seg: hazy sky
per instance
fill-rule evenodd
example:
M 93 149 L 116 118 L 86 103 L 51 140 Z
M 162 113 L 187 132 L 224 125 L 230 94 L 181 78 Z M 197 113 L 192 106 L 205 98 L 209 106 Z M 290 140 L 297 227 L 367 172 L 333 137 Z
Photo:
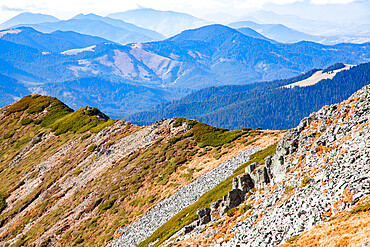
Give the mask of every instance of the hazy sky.
M 189 13 L 199 17 L 210 16 L 211 14 L 224 13 L 240 16 L 245 13 L 260 9 L 267 9 L 294 14 L 300 15 L 306 18 L 310 18 L 310 11 L 312 16 L 323 15 L 328 12 L 327 9 L 338 9 L 340 15 L 348 18 L 348 15 L 367 15 L 370 13 L 369 0 L 103 0 L 31 0 L 0 0 L 0 23 L 22 12 L 27 11 L 37 13 L 51 14 L 61 19 L 67 19 L 79 13 L 94 13 L 104 15 L 115 12 L 123 11 L 140 7 L 152 8 L 162 10 L 170 10 Z M 323 13 L 317 14 L 319 9 L 325 9 Z

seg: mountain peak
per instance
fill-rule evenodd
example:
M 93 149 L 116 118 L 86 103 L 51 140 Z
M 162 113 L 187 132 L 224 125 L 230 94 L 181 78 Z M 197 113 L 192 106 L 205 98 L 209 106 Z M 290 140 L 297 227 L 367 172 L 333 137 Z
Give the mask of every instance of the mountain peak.
M 198 28 L 186 30 L 175 36 L 169 39 L 172 41 L 196 40 L 203 41 L 207 42 L 207 41 L 215 39 L 215 38 L 220 39 L 229 37 L 236 34 L 239 35 L 244 35 L 232 28 L 225 26 L 221 24 L 211 24 L 213 25 L 209 25 Z
M 5 29 L 16 25 L 25 24 L 36 24 L 44 22 L 54 22 L 59 21 L 59 19 L 53 16 L 39 13 L 23 12 L 5 22 L 0 25 L 0 29 Z
M 90 18 L 104 18 L 101 16 L 97 15 L 93 13 L 86 14 L 80 13 L 70 19 L 75 19 Z
M 143 8 L 138 9 L 130 10 L 124 12 L 120 12 L 109 14 L 108 17 L 125 21 L 134 24 L 138 26 L 147 28 L 158 32 L 168 37 L 172 36 L 179 33 L 184 30 L 201 26 L 207 23 L 206 21 L 196 17 L 189 14 L 171 11 L 162 11 L 153 9 Z

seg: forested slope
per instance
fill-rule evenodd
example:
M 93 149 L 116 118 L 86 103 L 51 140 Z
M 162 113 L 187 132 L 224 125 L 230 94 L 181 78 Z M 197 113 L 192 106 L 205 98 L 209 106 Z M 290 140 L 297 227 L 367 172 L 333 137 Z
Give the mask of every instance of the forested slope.
M 347 98 L 353 93 L 369 83 L 370 67 L 370 63 L 366 63 L 357 66 L 347 71 L 343 71 L 339 73 L 331 80 L 323 80 L 312 86 L 306 87 L 295 87 L 291 89 L 280 87 L 299 80 L 297 79 L 274 81 L 270 83 L 256 83 L 251 85 L 214 87 L 198 91 L 180 100 L 167 104 L 162 104 L 151 110 L 130 116 L 130 120 L 136 123 L 147 124 L 158 119 L 179 116 L 196 119 L 209 124 L 225 128 L 234 129 L 245 127 L 250 127 L 254 128 L 259 127 L 266 129 L 285 129 L 290 128 L 298 124 L 300 119 L 328 104 L 337 103 Z M 300 77 L 300 80 L 315 72 L 315 69 L 307 74 Z

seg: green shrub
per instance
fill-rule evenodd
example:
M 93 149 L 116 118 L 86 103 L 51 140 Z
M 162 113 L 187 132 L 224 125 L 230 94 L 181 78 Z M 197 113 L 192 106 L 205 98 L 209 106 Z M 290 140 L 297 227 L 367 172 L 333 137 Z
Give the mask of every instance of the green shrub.
M 304 177 L 301 183 L 301 187 L 305 187 L 306 186 L 311 182 L 311 178 L 306 176 L 307 177 Z
M 23 111 L 27 109 L 32 101 L 40 96 L 35 96 L 29 95 L 22 98 L 22 99 L 18 101 L 13 104 L 6 110 L 5 115 L 8 116 L 12 113 Z
M 89 146 L 87 150 L 87 151 L 92 152 L 97 148 L 97 145 L 93 144 Z
M 186 119 L 185 118 L 177 117 L 176 116 L 175 121 L 173 124 L 173 127 L 178 127 L 182 125 L 182 124 Z
M 43 119 L 37 119 L 33 120 L 33 122 L 36 126 L 37 125 L 41 124 L 42 120 Z
M 15 132 L 7 132 L 9 133 L 5 133 L 4 138 L 4 139 L 8 139 L 14 136 Z
M 242 131 L 246 131 L 247 132 L 251 130 L 253 130 L 249 127 L 244 127 L 243 126 Z
M 188 160 L 184 157 L 180 156 L 181 157 L 175 157 L 171 158 L 169 162 L 173 165 L 176 166 L 178 166 L 186 162 Z
M 87 133 L 81 137 L 81 139 L 82 141 L 88 139 L 91 135 L 91 133 Z
M 150 196 L 148 196 L 145 200 L 146 202 L 151 203 L 152 203 L 157 199 L 156 196 L 152 195 Z
M 19 112 L 27 110 L 28 113 L 32 114 L 40 112 L 48 108 L 48 113 L 41 121 L 42 125 L 44 122 L 43 128 L 49 125 L 59 118 L 73 111 L 73 110 L 68 107 L 60 101 L 54 97 L 45 96 L 37 95 L 28 95 L 13 104 L 6 110 L 5 115 L 8 116 L 13 113 Z M 37 120 L 36 124 L 40 124 L 40 121 L 41 120 Z
M 247 211 L 253 207 L 249 204 L 245 204 L 247 205 L 243 205 L 240 209 L 240 213 L 243 214 Z
M 293 187 L 291 186 L 285 186 L 284 190 L 284 194 L 289 194 L 293 191 Z
M 79 244 L 85 241 L 84 240 L 83 238 L 78 238 L 75 242 L 77 244 Z
M 164 176 L 159 178 L 158 180 L 158 184 L 161 185 L 166 185 L 167 184 L 169 180 L 169 176 L 167 175 Z
M 21 120 L 21 124 L 23 125 L 27 125 L 33 122 L 33 120 L 29 118 L 24 118 Z
M 130 202 L 129 205 L 134 207 L 141 206 L 145 205 L 146 202 L 145 199 L 141 198 L 136 198 L 136 199 Z
M 50 237 L 45 239 L 41 242 L 40 247 L 45 247 L 49 246 L 49 243 L 51 243 L 51 238 Z
M 97 133 L 106 128 L 107 127 L 111 126 L 112 125 L 116 122 L 116 120 L 111 119 L 107 120 L 107 121 L 100 124 L 95 127 L 91 128 L 90 131 L 92 133 Z
M 180 136 L 176 136 L 171 138 L 171 139 L 168 140 L 168 143 L 173 144 L 174 144 L 182 139 L 182 138 L 181 134 Z
M 364 204 L 360 204 L 354 207 L 350 212 L 351 214 L 355 214 L 361 212 L 365 212 L 370 211 L 370 203 L 366 203 Z
M 173 122 L 173 127 L 177 127 L 181 126 L 183 122 L 185 122 L 190 125 L 192 126 L 196 124 L 197 123 L 198 123 L 197 121 L 189 119 L 187 119 L 180 117 L 176 117 L 175 120 L 174 124 Z
M 260 139 L 258 138 L 256 138 L 252 140 L 243 144 L 246 146 L 251 145 L 252 144 L 258 140 Z
M 296 236 L 294 236 L 287 240 L 287 243 L 292 243 L 296 241 L 299 237 L 297 234 Z
M 59 235 L 63 233 L 65 231 L 71 226 L 67 224 L 68 225 L 65 225 L 61 228 L 56 231 L 56 234 Z
M 20 139 L 20 140 L 16 142 L 15 147 L 15 149 L 19 149 L 20 148 L 25 144 L 30 142 L 31 140 L 31 138 L 29 137 L 25 137 L 27 138 Z
M 4 195 L 0 194 L 0 214 L 1 214 L 3 210 L 7 207 L 6 198 Z
M 40 142 L 42 139 L 41 137 L 37 137 L 32 140 L 32 144 L 34 144 L 34 145 Z
M 236 145 L 233 143 L 227 143 L 223 145 L 224 148 L 228 148 L 229 149 L 234 147 Z
M 176 144 L 176 146 L 178 149 L 182 149 L 183 150 L 187 148 L 190 142 L 188 139 L 184 139 L 180 141 L 179 140 Z
M 217 160 L 221 158 L 222 155 L 220 154 L 216 154 L 212 157 Z
M 213 224 L 212 223 L 212 228 L 214 228 L 223 223 L 225 221 L 222 220 L 220 220 L 218 221 Z
M 99 206 L 99 210 L 101 211 L 105 211 L 111 208 L 112 208 L 112 207 L 114 204 L 116 200 L 114 197 L 113 199 L 106 201 L 105 202 L 100 204 Z
M 186 156 L 191 157 L 195 155 L 196 153 L 197 155 L 198 149 L 195 149 L 191 151 L 186 153 Z
M 183 134 L 183 138 L 187 138 L 193 136 L 193 132 L 189 131 L 190 132 L 185 132 L 187 133 Z
M 231 208 L 233 209 L 228 210 L 226 214 L 227 214 L 228 217 L 231 217 L 235 215 L 235 213 L 240 209 L 236 208 Z

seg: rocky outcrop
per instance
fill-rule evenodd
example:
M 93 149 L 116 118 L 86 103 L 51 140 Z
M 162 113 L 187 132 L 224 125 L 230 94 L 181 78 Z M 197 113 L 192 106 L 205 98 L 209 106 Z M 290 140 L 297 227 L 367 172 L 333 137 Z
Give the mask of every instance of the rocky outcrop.
M 243 217 L 239 217 L 232 221 L 228 220 L 228 226 L 221 225 L 222 229 L 228 228 L 226 233 L 212 227 L 200 232 L 194 231 L 190 234 L 182 236 L 178 240 L 185 240 L 189 245 L 195 241 L 213 246 L 244 246 L 248 247 L 261 246 L 275 246 L 286 241 L 294 236 L 299 235 L 324 221 L 333 215 L 344 210 L 350 210 L 354 204 L 370 194 L 370 86 L 367 86 L 342 103 L 324 107 L 320 110 L 303 119 L 297 127 L 287 132 L 277 146 L 276 153 L 271 157 L 265 157 L 265 164 L 254 163 L 245 170 L 250 176 L 254 185 L 257 189 L 247 197 L 245 203 L 251 205 L 251 210 Z M 219 200 L 212 208 L 222 204 Z M 209 222 L 209 226 L 215 222 Z
M 231 209 L 236 207 L 245 201 L 246 195 L 250 190 L 250 189 L 254 188 L 254 183 L 250 175 L 248 174 L 244 174 L 233 178 L 232 185 L 232 190 L 227 193 L 223 198 L 211 204 L 212 217 L 213 219 L 217 218 L 221 216 Z
M 197 214 L 199 217 L 199 219 L 188 225 L 184 227 L 184 233 L 186 234 L 190 232 L 194 229 L 199 226 L 204 225 L 210 222 L 211 220 L 211 212 L 210 208 L 205 208 L 198 211 Z

